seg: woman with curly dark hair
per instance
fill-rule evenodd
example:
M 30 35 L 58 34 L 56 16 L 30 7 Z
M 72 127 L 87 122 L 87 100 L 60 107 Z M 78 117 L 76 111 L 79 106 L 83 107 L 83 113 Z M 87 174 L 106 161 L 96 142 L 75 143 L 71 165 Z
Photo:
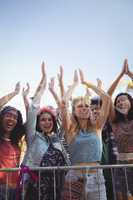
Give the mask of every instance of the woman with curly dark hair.
M 21 149 L 19 145 L 19 143 L 21 139 L 25 132 L 21 112 L 15 108 L 10 106 L 6 106 L 1 110 L 0 115 L 0 168 L 15 168 L 19 166 L 20 162 Z M 0 172 L 0 186 L 1 190 L 0 195 L 0 199 L 14 199 L 15 188 L 16 186 L 18 176 L 18 172 L 14 171 L 16 172 Z

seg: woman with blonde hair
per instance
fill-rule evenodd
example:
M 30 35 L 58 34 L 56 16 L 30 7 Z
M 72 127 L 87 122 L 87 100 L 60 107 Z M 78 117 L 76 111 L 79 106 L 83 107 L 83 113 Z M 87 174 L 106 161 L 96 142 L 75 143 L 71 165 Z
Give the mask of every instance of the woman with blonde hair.
M 110 105 L 110 98 L 104 91 L 92 84 L 84 81 L 83 73 L 80 69 L 80 74 L 81 82 L 91 89 L 99 95 L 102 101 L 101 111 L 97 121 L 93 124 L 93 116 L 91 111 L 90 104 L 88 98 L 80 97 L 73 99 L 72 104 L 72 112 L 69 111 L 69 106 L 70 94 L 72 95 L 73 90 L 77 84 L 77 82 L 73 82 L 68 91 L 64 95 L 60 103 L 60 109 L 61 115 L 62 125 L 65 131 L 65 135 L 68 143 L 68 147 L 71 161 L 72 165 L 77 165 L 82 167 L 87 165 L 88 166 L 98 166 L 100 162 L 102 153 L 101 132 L 105 122 L 108 116 Z M 66 176 L 66 179 L 62 196 L 62 200 L 70 200 L 68 199 L 77 200 L 85 199 L 83 198 L 94 200 L 106 200 L 106 195 L 103 174 L 102 176 L 102 172 L 100 169 L 96 170 L 86 170 L 86 174 L 84 170 L 80 170 L 76 171 L 70 169 Z

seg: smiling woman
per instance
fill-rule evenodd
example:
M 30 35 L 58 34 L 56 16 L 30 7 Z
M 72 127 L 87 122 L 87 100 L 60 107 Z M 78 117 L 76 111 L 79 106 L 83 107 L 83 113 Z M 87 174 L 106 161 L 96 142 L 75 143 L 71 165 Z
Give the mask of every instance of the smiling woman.
M 21 148 L 19 147 L 19 143 L 22 137 L 22 136 L 25 132 L 22 120 L 22 116 L 19 110 L 18 110 L 13 107 L 8 106 L 4 108 L 3 108 L 1 112 L 0 113 L 0 159 L 0 168 L 15 168 L 19 166 L 20 162 Z M 18 172 L 0 172 L 0 185 L 2 189 L 0 193 L 0 199 L 9 199 L 11 200 L 15 199 L 15 189 L 18 177 Z M 4 192 L 8 189 L 8 192 Z M 7 183 L 7 179 L 8 181 L 8 186 Z
M 131 95 L 125 92 L 122 92 L 117 94 L 115 98 L 114 103 L 111 103 L 111 107 L 110 111 L 109 119 L 106 124 L 104 128 L 104 137 L 107 139 L 104 142 L 106 146 L 107 150 L 103 153 L 107 153 L 108 160 L 106 164 L 132 164 L 133 162 L 133 108 L 133 99 Z M 132 178 L 133 174 L 131 168 L 126 169 L 126 181 L 125 178 L 125 170 L 123 169 L 118 168 L 114 170 L 115 185 L 116 199 L 119 200 L 119 199 L 126 200 L 128 199 L 128 193 L 130 192 L 133 197 L 133 185 Z M 125 58 L 123 67 L 121 71 L 111 85 L 108 91 L 108 95 L 112 96 L 121 79 L 124 75 L 127 75 L 132 81 L 133 75 L 133 73 L 130 71 L 127 60 Z M 106 179 L 108 183 L 108 176 Z M 111 196 L 110 199 L 114 199 Z M 109 194 L 110 196 L 110 190 L 109 192 L 108 190 Z M 110 146 L 110 149 L 107 147 Z M 128 189 L 127 187 L 128 184 Z
M 61 142 L 59 138 L 59 130 L 57 124 L 57 119 L 55 114 L 50 107 L 43 107 L 41 110 L 39 105 L 41 98 L 46 86 L 46 76 L 44 63 L 42 63 L 42 78 L 32 99 L 31 105 L 27 103 L 27 121 L 26 125 L 27 133 L 27 151 L 24 158 L 23 165 L 26 165 L 28 167 L 36 167 L 61 166 L 66 165 L 65 157 L 64 156 Z M 47 200 L 54 199 L 60 200 L 61 190 L 63 178 L 61 172 L 55 172 L 56 180 L 56 190 L 54 187 L 54 179 L 53 172 L 45 171 L 41 171 L 40 180 L 40 184 L 39 182 L 33 183 L 32 177 L 29 176 L 29 174 L 26 174 L 25 179 L 25 185 L 26 189 L 25 198 L 29 200 L 38 199 L 42 200 L 43 199 Z M 39 172 L 34 172 L 37 177 Z M 56 198 L 54 196 L 56 192 Z
M 80 73 L 81 82 L 88 87 L 86 88 L 92 89 L 101 99 L 102 103 L 100 112 L 94 123 L 94 119 L 93 114 L 91 110 L 90 99 L 86 96 L 82 96 L 72 99 L 72 106 L 69 110 L 69 102 L 72 96 L 73 91 L 78 84 L 78 75 L 75 71 L 73 83 L 69 87 L 67 91 L 64 91 L 64 95 L 57 99 L 58 96 L 54 89 L 54 87 L 50 87 L 52 93 L 57 103 L 58 107 L 61 116 L 62 124 L 68 144 L 68 149 L 70 154 L 70 158 L 72 165 L 84 166 L 86 165 L 90 166 L 99 165 L 101 158 L 102 153 L 101 136 L 101 132 L 105 122 L 108 116 L 110 105 L 110 97 L 101 89 L 89 82 L 84 81 L 84 76 L 82 71 L 80 69 L 79 73 Z M 71 169 L 67 174 L 65 178 L 65 183 L 63 188 L 62 197 L 63 200 L 70 200 L 68 199 L 76 200 L 87 199 L 86 198 L 93 200 L 106 200 L 106 194 L 104 180 L 102 170 L 88 170 L 86 174 L 84 170 L 77 170 Z M 63 83 L 60 83 L 60 89 Z M 93 122 L 91 121 L 93 117 Z M 69 111 L 72 110 L 72 112 Z
M 52 110 L 46 107 L 42 108 L 39 112 L 39 113 L 37 117 L 37 121 L 36 130 L 40 131 L 41 132 L 47 133 L 48 135 L 52 132 L 57 132 L 57 128 L 56 119 L 55 113 L 52 112 Z

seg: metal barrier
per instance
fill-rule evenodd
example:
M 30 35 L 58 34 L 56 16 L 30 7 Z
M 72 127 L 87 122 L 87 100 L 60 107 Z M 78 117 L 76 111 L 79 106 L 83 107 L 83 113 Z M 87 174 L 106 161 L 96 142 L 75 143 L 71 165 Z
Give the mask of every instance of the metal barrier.
M 110 165 L 88 166 L 75 166 L 53 167 L 45 167 L 29 168 L 25 167 L 20 168 L 0 169 L 0 178 L 2 177 L 2 173 L 6 174 L 5 182 L 0 183 L 0 200 L 31 200 L 29 199 L 40 200 L 44 199 L 49 200 L 73 200 L 78 199 L 87 200 L 91 200 L 90 196 L 87 195 L 91 191 L 96 194 L 96 189 L 99 193 L 96 200 L 103 200 L 106 198 L 100 196 L 101 194 L 101 185 L 104 184 L 103 179 L 101 182 L 101 173 L 104 174 L 106 190 L 107 195 L 109 200 L 133 200 L 133 164 L 124 164 L 120 165 Z M 12 187 L 11 180 L 17 172 L 19 174 L 17 182 L 17 185 Z M 29 176 L 32 177 L 29 184 Z M 46 193 L 51 195 L 49 199 Z M 93 183 L 93 177 L 96 180 Z M 29 198 L 28 196 L 31 192 L 31 196 Z M 46 198 L 42 198 L 43 195 L 47 197 Z M 77 192 L 73 195 L 73 191 Z M 80 199 L 79 195 L 82 196 Z M 89 191 L 88 193 L 85 191 Z

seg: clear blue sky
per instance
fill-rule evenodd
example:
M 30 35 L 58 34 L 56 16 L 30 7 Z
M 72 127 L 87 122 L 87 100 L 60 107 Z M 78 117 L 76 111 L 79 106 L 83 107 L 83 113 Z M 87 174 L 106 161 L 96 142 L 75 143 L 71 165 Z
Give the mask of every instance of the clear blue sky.
M 1 88 L 0 97 L 14 89 L 16 81 L 21 81 L 22 87 L 27 81 L 31 86 L 31 92 L 35 89 L 40 77 L 40 66 L 42 61 L 44 60 L 46 64 L 48 77 L 55 76 L 59 70 L 59 65 L 64 65 L 64 75 L 66 85 L 69 84 L 72 79 L 74 69 L 81 67 L 85 73 L 85 78 L 94 82 L 98 76 L 103 81 L 105 88 L 108 88 L 115 76 L 120 72 L 124 58 L 128 58 L 130 70 L 133 70 L 133 11 L 132 13 L 133 4 L 132 0 L 67 0 L 24 0 L 20 1 L 16 0 L 0 0 L 0 61 L 1 77 L 0 82 Z M 18 97 L 9 103 L 23 110 L 23 104 L 21 100 L 21 96 Z M 52 96 L 46 91 L 45 96 L 47 96 L 45 104 L 53 104 Z

